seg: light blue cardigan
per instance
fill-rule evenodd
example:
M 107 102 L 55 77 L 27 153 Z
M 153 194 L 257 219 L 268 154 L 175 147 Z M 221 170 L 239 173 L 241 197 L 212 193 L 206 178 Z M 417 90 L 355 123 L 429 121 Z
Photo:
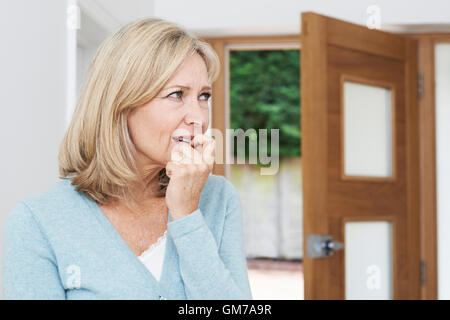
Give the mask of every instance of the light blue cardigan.
M 97 203 L 83 193 L 77 192 L 69 180 L 60 180 L 45 191 L 16 203 L 8 216 L 3 244 L 3 298 L 8 299 L 252 299 L 249 283 L 243 244 L 241 202 L 236 188 L 224 177 L 210 174 L 202 191 L 198 209 L 186 217 L 173 221 L 169 211 L 168 217 L 166 249 L 161 277 L 159 282 L 130 249 L 103 213 Z

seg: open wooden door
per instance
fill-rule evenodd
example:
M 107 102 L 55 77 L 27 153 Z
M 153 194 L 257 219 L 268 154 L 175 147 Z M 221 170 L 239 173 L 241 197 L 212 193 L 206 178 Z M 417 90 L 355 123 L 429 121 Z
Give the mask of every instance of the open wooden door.
M 420 299 L 421 275 L 419 231 L 419 149 L 417 86 L 417 42 L 402 36 L 375 30 L 308 12 L 302 14 L 301 87 L 301 112 L 304 220 L 304 265 L 305 299 Z

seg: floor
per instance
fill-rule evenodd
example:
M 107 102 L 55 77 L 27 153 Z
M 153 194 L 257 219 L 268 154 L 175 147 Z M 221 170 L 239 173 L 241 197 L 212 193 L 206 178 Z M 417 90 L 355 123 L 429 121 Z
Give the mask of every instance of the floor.
M 249 279 L 253 298 L 255 300 L 304 300 L 304 287 L 302 263 L 297 261 L 288 261 L 268 259 L 248 259 L 247 263 Z

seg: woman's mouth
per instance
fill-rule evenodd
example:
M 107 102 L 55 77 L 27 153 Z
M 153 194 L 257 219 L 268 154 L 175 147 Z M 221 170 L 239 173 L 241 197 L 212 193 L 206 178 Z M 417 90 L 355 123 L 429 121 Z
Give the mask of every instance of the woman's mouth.
M 190 144 L 191 144 L 192 140 L 193 140 L 194 136 L 189 137 L 185 136 L 176 136 L 171 138 L 177 143 L 184 142 Z

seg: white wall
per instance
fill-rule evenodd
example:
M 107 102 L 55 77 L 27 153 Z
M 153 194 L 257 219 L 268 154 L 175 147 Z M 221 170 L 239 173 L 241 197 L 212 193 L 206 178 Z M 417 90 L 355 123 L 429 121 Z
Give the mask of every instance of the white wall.
M 0 131 L 2 182 L 0 186 L 0 236 L 3 236 L 6 216 L 15 202 L 28 196 L 41 191 L 56 182 L 58 176 L 57 153 L 63 136 L 66 106 L 66 2 L 61 0 L 46 0 L 34 1 L 20 0 L 2 1 L 0 3 L 0 37 L 1 41 L 0 60 L 0 96 L 2 116 Z
M 123 25 L 135 19 L 146 16 L 151 16 L 153 13 L 153 6 L 154 0 L 96 0 L 98 6 L 105 10 L 108 14 L 114 17 L 117 22 L 121 25 Z M 92 2 L 92 0 L 82 0 L 87 1 Z
M 78 0 L 79 5 L 85 13 L 86 13 L 95 21 L 101 25 L 101 27 L 108 31 L 108 33 L 112 33 L 125 24 L 139 18 L 151 16 L 153 15 L 153 0 L 82 0 Z
M 77 48 L 76 61 L 77 76 L 76 96 L 78 97 L 82 83 L 84 82 L 89 66 L 101 42 L 109 36 L 109 32 L 103 26 L 82 7 L 80 8 L 80 27 L 77 31 Z
M 438 250 L 438 299 L 450 299 L 450 236 L 449 232 L 450 226 L 450 149 L 449 145 L 450 131 L 449 125 L 450 121 L 450 43 L 442 43 L 435 46 L 435 76 L 436 98 L 436 152 L 437 198 L 437 216 Z

